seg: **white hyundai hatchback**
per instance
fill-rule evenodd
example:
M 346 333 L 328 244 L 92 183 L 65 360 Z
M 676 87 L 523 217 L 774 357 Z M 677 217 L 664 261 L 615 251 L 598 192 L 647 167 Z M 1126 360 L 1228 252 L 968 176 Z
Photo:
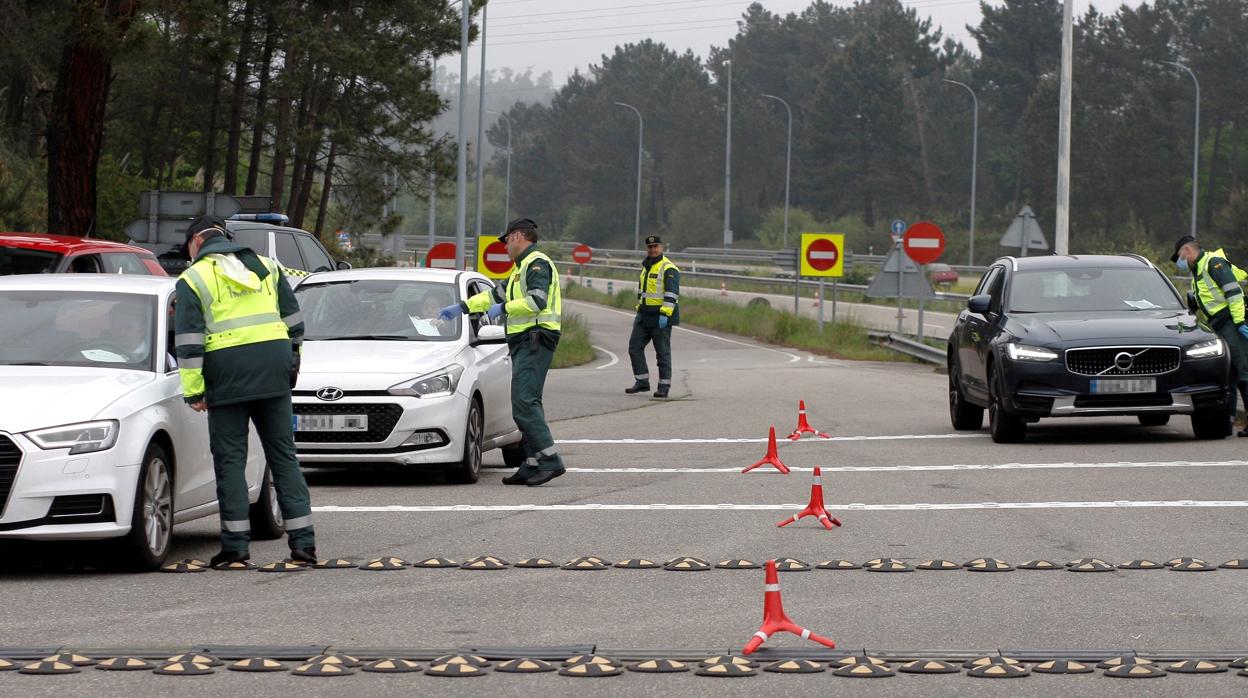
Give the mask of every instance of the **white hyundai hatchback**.
M 131 275 L 56 274 L 0 277 L 0 539 L 117 539 L 123 562 L 135 569 L 155 569 L 169 552 L 173 525 L 212 514 L 218 510 L 206 418 L 184 405 L 178 372 L 172 356 L 172 308 L 175 278 Z M 247 477 L 252 503 L 253 538 L 274 538 L 282 534 L 281 521 L 255 432 L 250 441 Z
M 510 405 L 510 364 L 503 326 L 491 324 L 485 316 L 459 317 L 449 322 L 437 321 L 438 310 L 493 286 L 491 279 L 474 272 L 436 269 L 374 268 L 319 273 L 303 280 L 296 288 L 306 328 L 300 375 L 294 392 L 295 438 L 299 458 L 302 464 L 365 463 L 439 466 L 453 482 L 470 483 L 479 479 L 482 451 L 502 447 L 506 463 L 514 468 L 522 461 L 521 436 L 513 420 Z

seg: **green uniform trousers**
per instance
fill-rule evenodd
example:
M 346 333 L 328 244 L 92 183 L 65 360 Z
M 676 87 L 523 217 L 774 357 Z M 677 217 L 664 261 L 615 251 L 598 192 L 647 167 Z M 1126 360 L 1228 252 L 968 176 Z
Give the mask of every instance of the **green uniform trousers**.
M 210 407 L 208 411 L 208 422 L 220 512 L 222 548 L 228 551 L 247 551 L 250 539 L 249 503 L 245 473 L 247 458 L 249 421 L 254 425 L 263 447 L 265 458 L 287 530 L 289 544 L 292 549 L 315 547 L 314 530 L 312 526 L 309 491 L 296 457 L 291 398 L 286 396 Z
M 1228 320 L 1215 331 L 1226 343 L 1230 352 L 1231 366 L 1231 381 L 1232 389 L 1229 396 L 1229 412 L 1233 420 L 1236 410 L 1236 393 L 1235 388 L 1237 388 L 1245 403 L 1245 409 L 1248 410 L 1248 343 L 1238 331 L 1236 325 Z
M 670 388 L 672 374 L 671 351 L 671 325 L 659 329 L 657 318 L 653 316 L 647 317 L 639 313 L 635 317 L 629 340 L 628 351 L 635 380 L 642 383 L 649 383 L 649 374 L 645 354 L 645 346 L 652 341 L 656 355 L 659 375 L 658 386 L 660 390 Z
M 564 465 L 557 451 L 544 414 L 543 399 L 544 383 L 555 352 L 539 342 L 522 341 L 511 348 L 512 368 L 511 395 L 512 417 L 523 436 L 526 461 L 517 472 L 524 477 L 530 477 L 540 470 L 563 470 Z

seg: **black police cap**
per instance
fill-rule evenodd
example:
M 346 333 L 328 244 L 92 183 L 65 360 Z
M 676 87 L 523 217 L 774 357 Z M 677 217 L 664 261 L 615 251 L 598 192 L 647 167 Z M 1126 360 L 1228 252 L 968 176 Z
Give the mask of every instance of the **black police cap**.
M 662 241 L 660 237 L 655 235 L 650 235 L 645 238 L 645 243 L 647 246 L 657 244 L 662 244 Z
M 226 228 L 226 223 L 224 219 L 219 216 L 209 214 L 199 217 L 192 221 L 186 232 L 185 242 L 189 245 L 190 240 L 197 234 L 210 229 L 219 229 L 221 234 L 225 234 Z
M 536 222 L 529 218 L 520 218 L 509 222 L 504 233 L 498 236 L 499 242 L 505 242 L 506 237 L 512 232 L 518 230 L 531 230 L 536 234 L 538 227 Z
M 1196 238 L 1190 235 L 1184 235 L 1175 243 L 1174 253 L 1171 258 L 1171 262 L 1177 262 L 1179 254 L 1179 250 L 1186 244 L 1196 242 Z

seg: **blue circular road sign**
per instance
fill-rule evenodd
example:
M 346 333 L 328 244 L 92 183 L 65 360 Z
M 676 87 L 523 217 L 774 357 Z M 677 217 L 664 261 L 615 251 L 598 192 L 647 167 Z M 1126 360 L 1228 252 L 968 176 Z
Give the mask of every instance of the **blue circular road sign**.
M 907 227 L 905 222 L 900 219 L 894 219 L 891 224 L 891 232 L 895 235 L 903 235 Z

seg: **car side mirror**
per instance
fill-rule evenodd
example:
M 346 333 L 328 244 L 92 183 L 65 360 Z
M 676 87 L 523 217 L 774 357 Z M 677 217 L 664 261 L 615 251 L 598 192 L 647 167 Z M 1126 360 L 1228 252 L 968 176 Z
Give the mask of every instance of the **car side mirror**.
M 476 337 L 471 343 L 472 347 L 485 344 L 500 344 L 506 342 L 506 332 L 504 327 L 496 325 L 481 325 L 476 333 Z
M 967 307 L 973 312 L 980 314 L 986 314 L 990 311 L 992 298 L 989 294 L 982 294 L 970 297 L 967 302 Z
M 341 260 L 336 262 L 336 270 L 348 270 L 353 268 L 351 264 L 345 260 Z

